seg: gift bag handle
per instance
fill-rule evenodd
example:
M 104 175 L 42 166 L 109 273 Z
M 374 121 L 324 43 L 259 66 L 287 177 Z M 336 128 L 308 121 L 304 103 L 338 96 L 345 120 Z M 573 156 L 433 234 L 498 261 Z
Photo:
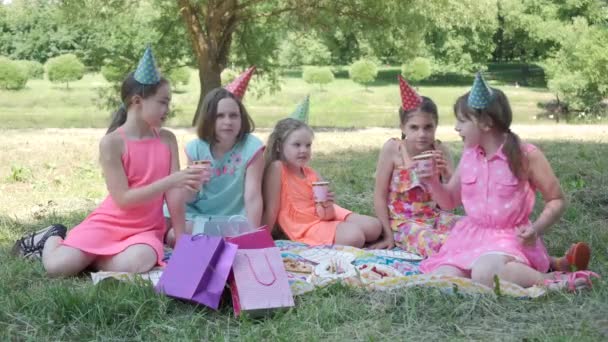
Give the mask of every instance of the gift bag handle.
M 244 254 L 246 257 L 248 261 L 249 266 L 257 282 L 265 286 L 269 286 L 273 285 L 276 281 L 277 280 L 276 275 L 274 271 L 266 253 L 264 253 L 264 256 L 266 260 L 268 266 L 271 271 L 273 278 L 271 282 L 265 283 L 260 280 L 257 275 L 253 266 L 250 258 L 248 254 Z

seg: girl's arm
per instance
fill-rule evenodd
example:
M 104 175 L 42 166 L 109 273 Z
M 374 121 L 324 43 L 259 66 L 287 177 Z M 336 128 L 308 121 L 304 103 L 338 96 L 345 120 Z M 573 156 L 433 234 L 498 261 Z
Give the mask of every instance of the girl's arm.
M 263 189 L 264 212 L 263 217 L 263 224 L 267 225 L 271 231 L 274 229 L 281 203 L 280 204 L 281 192 L 281 178 L 282 176 L 281 161 L 274 161 L 266 168 L 264 176 Z
M 376 172 L 376 178 L 374 190 L 374 207 L 376 216 L 380 220 L 383 229 L 382 240 L 370 247 L 373 248 L 390 248 L 394 247 L 394 239 L 392 230 L 389 223 L 388 202 L 387 202 L 390 180 L 395 165 L 392 157 L 397 153 L 396 149 L 396 145 L 393 140 L 389 140 L 384 145 L 379 155 Z
M 262 184 L 262 180 L 264 172 L 264 161 L 262 153 L 258 153 L 250 163 L 246 170 L 245 177 L 245 182 L 244 197 L 245 205 L 248 221 L 254 226 L 259 227 L 262 219 L 263 211 Z
M 460 171 L 460 163 L 448 182 L 444 184 L 440 182 L 437 172 L 429 177 L 423 178 L 422 181 L 427 185 L 433 199 L 439 207 L 445 210 L 451 210 L 461 205 L 461 194 Z
M 545 203 L 544 208 L 535 222 L 533 222 L 530 228 L 525 230 L 519 234 L 524 241 L 531 243 L 536 240 L 537 236 L 545 233 L 549 227 L 557 222 L 565 210 L 566 206 L 566 200 L 558 180 L 544 154 L 539 150 L 536 149 L 528 153 L 527 157 L 529 162 L 528 175 L 530 183 L 540 192 L 543 197 Z
M 171 221 L 175 236 L 175 241 L 178 242 L 185 229 L 185 203 L 186 199 L 192 191 L 188 190 L 185 188 L 180 188 L 172 187 L 165 192 L 165 197 L 168 209 L 171 217 Z M 178 147 L 175 135 L 171 132 L 167 130 L 161 130 L 160 135 L 164 142 L 169 146 L 171 153 L 171 166 L 170 175 L 180 170 Z

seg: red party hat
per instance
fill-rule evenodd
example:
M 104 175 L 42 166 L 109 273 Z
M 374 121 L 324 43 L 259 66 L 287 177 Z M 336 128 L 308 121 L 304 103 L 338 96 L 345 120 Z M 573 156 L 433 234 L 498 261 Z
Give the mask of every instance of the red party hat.
M 422 99 L 420 95 L 405 81 L 401 75 L 398 75 L 403 110 L 412 110 L 418 108 L 422 103 Z
M 248 84 L 256 68 L 255 66 L 252 66 L 249 68 L 229 84 L 225 86 L 225 89 L 229 91 L 241 100 L 244 97 Z

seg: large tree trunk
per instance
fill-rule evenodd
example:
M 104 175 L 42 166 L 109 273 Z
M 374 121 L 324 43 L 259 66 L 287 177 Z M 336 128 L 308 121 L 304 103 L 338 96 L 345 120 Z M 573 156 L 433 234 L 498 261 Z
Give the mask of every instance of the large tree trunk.
M 236 12 L 237 0 L 209 0 L 206 7 L 200 7 L 187 0 L 177 0 L 180 7 L 181 14 L 189 34 L 199 70 L 200 92 L 198 105 L 191 125 L 195 125 L 201 113 L 204 98 L 209 91 L 221 85 L 221 72 L 226 68 L 233 33 L 238 22 Z

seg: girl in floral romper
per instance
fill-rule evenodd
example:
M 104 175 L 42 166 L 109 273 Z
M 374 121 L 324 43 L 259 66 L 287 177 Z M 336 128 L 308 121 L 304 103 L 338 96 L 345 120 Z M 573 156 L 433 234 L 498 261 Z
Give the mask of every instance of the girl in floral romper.
M 441 180 L 445 182 L 450 178 L 452 171 L 452 163 L 450 154 L 447 148 L 434 138 L 438 120 L 437 106 L 430 98 L 420 96 L 400 77 L 402 106 L 399 110 L 402 139 L 391 139 L 385 143 L 380 154 L 377 168 L 374 201 L 376 214 L 382 223 L 384 231 L 382 240 L 371 247 L 378 248 L 391 248 L 397 246 L 407 251 L 427 257 L 438 251 L 458 217 L 452 213 L 441 210 L 435 203 L 414 169 L 413 156 L 433 149 L 437 166 L 441 172 Z

